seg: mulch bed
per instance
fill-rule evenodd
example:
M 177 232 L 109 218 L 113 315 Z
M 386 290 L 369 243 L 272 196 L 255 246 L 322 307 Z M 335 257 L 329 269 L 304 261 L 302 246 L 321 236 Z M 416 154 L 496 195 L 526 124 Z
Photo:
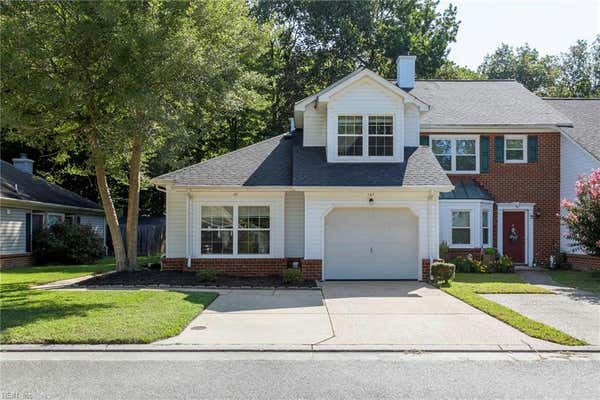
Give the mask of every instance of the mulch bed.
M 116 272 L 100 276 L 96 276 L 75 285 L 81 287 L 100 286 L 104 287 L 117 286 L 139 286 L 162 287 L 166 286 L 185 287 L 191 287 L 228 288 L 236 287 L 243 288 L 270 288 L 281 287 L 286 288 L 290 287 L 313 288 L 317 287 L 315 280 L 306 280 L 302 283 L 293 285 L 286 284 L 280 276 L 252 277 L 244 277 L 221 275 L 217 275 L 217 282 L 200 282 L 197 278 L 195 272 L 169 271 L 162 271 L 146 269 L 132 272 Z

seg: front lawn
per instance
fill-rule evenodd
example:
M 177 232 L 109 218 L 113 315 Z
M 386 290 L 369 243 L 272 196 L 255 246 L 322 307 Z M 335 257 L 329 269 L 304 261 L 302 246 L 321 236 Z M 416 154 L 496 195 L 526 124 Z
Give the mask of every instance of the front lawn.
M 0 343 L 147 343 L 176 335 L 199 313 L 217 297 L 214 293 L 148 290 L 68 291 L 33 290 L 28 287 L 58 280 L 67 279 L 102 271 L 114 270 L 114 263 L 109 259 L 104 259 L 99 264 L 74 266 L 52 266 L 20 268 L 0 272 Z
M 600 293 L 600 270 L 594 273 L 581 271 L 567 270 L 552 270 L 547 272 L 553 280 L 560 284 L 561 284 L 579 289 L 596 293 Z
M 545 294 L 552 295 L 550 291 L 537 286 L 524 283 L 518 275 L 512 274 L 457 273 L 455 279 L 447 285 L 440 287 L 443 291 L 456 297 L 470 305 L 502 321 L 530 336 L 563 345 L 584 345 L 588 343 L 573 337 L 554 328 L 528 318 L 506 307 L 480 296 L 479 294 Z

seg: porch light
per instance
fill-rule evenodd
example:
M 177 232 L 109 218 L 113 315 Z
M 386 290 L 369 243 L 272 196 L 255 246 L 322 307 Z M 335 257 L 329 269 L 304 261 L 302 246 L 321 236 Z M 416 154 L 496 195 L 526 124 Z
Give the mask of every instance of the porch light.
M 536 207 L 534 211 L 535 218 L 540 218 L 542 216 L 543 212 L 543 211 L 540 207 Z
M 369 198 L 369 205 L 373 205 L 374 203 L 374 199 L 371 195 Z

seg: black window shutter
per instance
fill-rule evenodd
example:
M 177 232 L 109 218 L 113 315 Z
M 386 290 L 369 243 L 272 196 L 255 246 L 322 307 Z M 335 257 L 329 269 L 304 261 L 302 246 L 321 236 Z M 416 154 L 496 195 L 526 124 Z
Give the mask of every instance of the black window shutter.
M 31 228 L 31 213 L 26 213 L 25 229 L 26 231 L 26 252 L 31 252 L 32 233 Z
M 537 162 L 538 152 L 538 140 L 537 136 L 528 136 L 527 139 L 528 162 L 533 163 L 533 162 Z
M 429 136 L 425 135 L 421 135 L 420 138 L 420 145 L 423 146 L 429 146 Z
M 496 136 L 495 139 L 495 161 L 499 163 L 503 163 L 504 161 L 504 136 Z
M 489 156 L 490 144 L 488 136 L 480 136 L 480 173 L 489 173 Z

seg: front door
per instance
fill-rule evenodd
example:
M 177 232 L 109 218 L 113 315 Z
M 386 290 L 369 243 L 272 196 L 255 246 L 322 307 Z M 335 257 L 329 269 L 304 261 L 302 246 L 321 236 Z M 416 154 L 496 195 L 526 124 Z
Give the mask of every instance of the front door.
M 526 263 L 525 254 L 525 246 L 526 242 L 525 231 L 525 217 L 526 213 L 522 211 L 503 211 L 503 253 L 507 255 L 512 259 L 514 263 L 521 264 Z

